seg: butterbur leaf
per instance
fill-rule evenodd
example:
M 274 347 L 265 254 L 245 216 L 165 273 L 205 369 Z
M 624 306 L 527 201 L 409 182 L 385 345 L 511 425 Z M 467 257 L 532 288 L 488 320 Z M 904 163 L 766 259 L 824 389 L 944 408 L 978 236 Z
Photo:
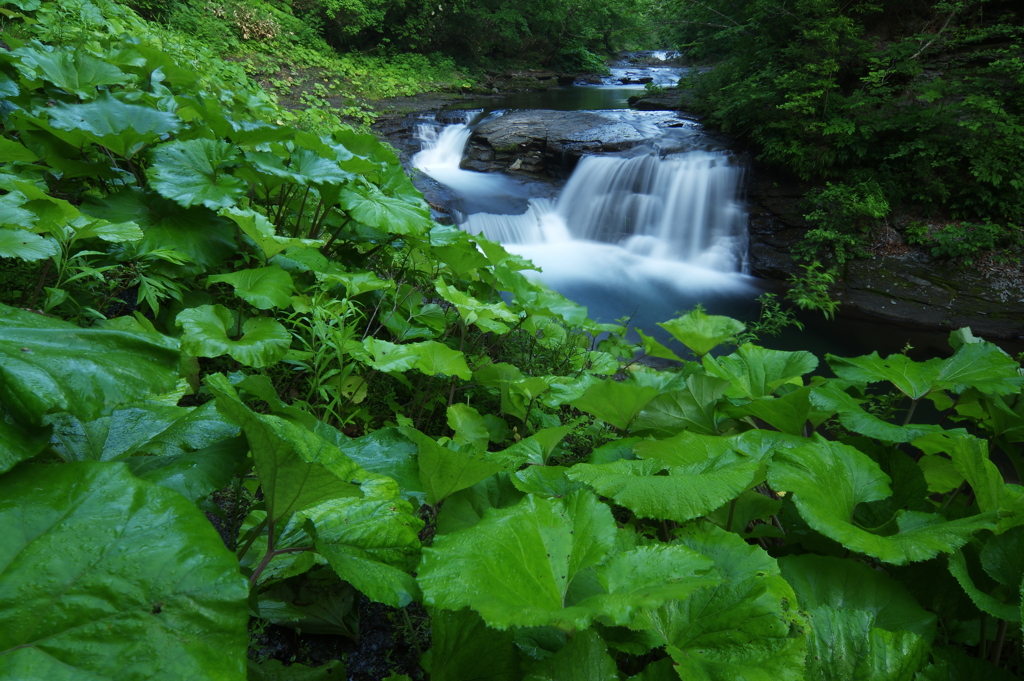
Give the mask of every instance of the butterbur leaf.
M 838 413 L 841 424 L 853 432 L 887 442 L 900 443 L 912 441 L 932 433 L 941 432 L 942 428 L 937 425 L 919 425 L 913 424 L 901 426 L 888 422 L 866 411 L 855 398 L 845 392 L 838 382 L 827 382 L 812 389 L 810 399 L 812 406 L 824 413 L 830 414 Z
M 315 240 L 290 238 L 276 235 L 274 225 L 264 216 L 252 210 L 245 210 L 231 207 L 223 210 L 219 213 L 232 220 L 245 235 L 249 237 L 264 254 L 264 259 L 269 259 L 290 248 L 298 248 L 307 249 L 316 248 L 323 245 L 323 241 Z
M 692 465 L 672 468 L 655 459 L 636 461 L 622 460 L 603 465 L 579 464 L 572 467 L 567 474 L 568 478 L 591 486 L 598 494 L 614 499 L 616 503 L 630 509 L 639 517 L 684 522 L 711 512 L 755 483 L 755 477 L 762 465 L 756 460 L 731 454 Z M 658 475 L 667 468 L 670 475 Z
M 26 261 L 32 262 L 56 256 L 60 253 L 60 246 L 54 239 L 46 237 L 21 229 L 6 229 L 0 228 L 0 258 L 16 258 Z
M 592 414 L 613 426 L 623 430 L 627 429 L 641 411 L 659 392 L 655 387 L 643 386 L 628 382 L 620 382 L 608 379 L 593 384 L 583 396 L 573 401 L 572 406 Z
M 50 50 L 34 40 L 32 45 L 15 50 L 14 54 L 21 59 L 15 64 L 24 76 L 30 80 L 42 78 L 51 82 L 57 87 L 86 99 L 95 95 L 97 86 L 119 84 L 127 82 L 129 76 L 113 65 L 83 49 L 65 48 Z
M 423 488 L 426 492 L 426 500 L 428 504 L 435 505 L 453 493 L 471 486 L 505 468 L 501 463 L 487 459 L 474 452 L 458 451 L 440 445 L 432 438 L 412 428 L 402 428 L 401 432 L 418 446 L 419 477 Z
M 855 448 L 817 437 L 812 444 L 777 452 L 769 468 L 768 477 L 774 489 L 791 492 L 797 509 L 809 526 L 854 551 L 875 557 L 885 562 L 901 565 L 908 562 L 926 560 L 942 552 L 951 552 L 966 543 L 975 531 L 995 528 L 996 513 L 992 512 L 947 522 L 941 515 L 907 511 L 898 512 L 896 516 L 897 533 L 881 537 L 854 524 L 852 520 L 855 507 L 860 503 L 882 500 L 890 495 L 889 478 L 872 459 Z
M 745 330 L 745 324 L 729 317 L 708 315 L 699 309 L 695 309 L 686 315 L 670 321 L 657 324 L 667 331 L 677 340 L 699 357 L 704 356 L 713 349 Z
M 51 433 L 51 428 L 47 427 L 32 426 L 21 423 L 12 418 L 5 408 L 0 405 L 0 473 L 6 472 L 22 461 L 35 456 L 42 452 L 48 445 Z
M 24 465 L 0 478 L 0 524 L 8 530 L 0 549 L 0 648 L 5 677 L 29 679 L 110 679 L 201 678 L 244 679 L 248 620 L 247 589 L 236 561 L 202 513 L 177 493 L 134 478 L 124 464 L 84 462 L 56 466 Z
M 468 380 L 473 376 L 467 365 L 464 354 L 436 341 L 425 341 L 416 343 L 396 344 L 369 337 L 363 344 L 372 355 L 372 359 L 367 364 L 380 371 L 389 372 L 395 371 L 402 372 L 414 368 L 428 375 L 446 374 Z
M 239 436 L 227 439 L 199 450 L 166 455 L 129 457 L 125 461 L 136 477 L 175 491 L 197 504 L 215 491 L 224 488 L 238 475 L 248 471 L 248 448 L 245 438 Z
M 150 107 L 124 103 L 112 96 L 108 91 L 95 100 L 84 104 L 58 104 L 49 111 L 50 124 L 55 128 L 63 130 L 81 130 L 94 142 L 125 158 L 130 158 L 146 145 L 159 140 L 162 135 L 176 131 L 181 122 L 175 114 Z
M 206 378 L 206 384 L 216 396 L 218 410 L 241 427 L 248 441 L 270 519 L 275 524 L 295 512 L 324 502 L 346 497 L 361 497 L 363 492 L 352 482 L 364 473 L 335 447 L 308 430 L 276 416 L 255 413 L 242 403 L 224 376 L 218 374 Z
M 620 677 L 614 659 L 608 654 L 607 646 L 596 631 L 588 630 L 577 633 L 571 638 L 564 647 L 549 659 L 534 664 L 529 674 L 524 677 L 524 681 L 618 681 Z
M 374 186 L 370 186 L 361 193 L 346 191 L 341 194 L 341 205 L 355 220 L 371 227 L 377 228 L 389 233 L 403 235 L 425 233 L 431 226 L 428 208 L 422 198 L 415 203 L 387 196 Z
M 215 210 L 232 206 L 245 195 L 247 184 L 226 171 L 241 159 L 237 148 L 223 140 L 200 139 L 170 142 L 160 146 L 154 151 L 153 162 L 148 171 L 152 187 L 164 197 L 173 200 L 183 207 L 202 205 Z
M 830 367 L 840 378 L 858 383 L 871 383 L 885 380 L 893 384 L 900 392 L 914 400 L 919 399 L 931 391 L 933 383 L 937 376 L 941 360 L 935 359 L 924 362 L 916 362 L 902 354 L 894 354 L 883 360 L 876 351 L 869 355 L 853 358 L 843 358 L 827 354 L 826 359 Z
M 232 223 L 203 206 L 185 208 L 150 191 L 127 189 L 99 199 L 94 198 L 83 204 L 83 210 L 90 215 L 108 220 L 113 223 L 135 222 L 143 231 L 143 238 L 137 245 L 140 252 L 151 252 L 166 249 L 187 256 L 189 264 L 181 266 L 165 266 L 176 274 L 185 271 L 194 274 L 219 266 L 236 251 L 235 229 Z
M 693 550 L 712 559 L 722 581 L 713 588 L 702 589 L 679 601 L 673 601 L 643 615 L 636 624 L 646 629 L 643 635 L 651 646 L 667 645 L 667 650 L 675 663 L 679 678 L 697 678 L 721 681 L 744 679 L 751 681 L 795 681 L 802 679 L 806 640 L 794 632 L 794 625 L 804 625 L 797 612 L 793 591 L 780 574 L 774 560 L 757 547 L 749 545 L 735 535 L 704 525 L 689 525 L 680 535 L 680 541 Z
M 295 663 L 286 666 L 278 660 L 270 659 L 260 662 L 249 659 L 247 670 L 247 681 L 334 681 L 338 679 L 346 678 L 345 665 L 339 660 L 332 660 L 321 666 L 311 667 Z
M 419 580 L 427 604 L 454 610 L 468 606 L 479 612 L 488 625 L 502 630 L 511 626 L 557 626 L 566 630 L 586 628 L 596 617 L 604 616 L 621 625 L 629 622 L 639 608 L 654 607 L 667 600 L 680 597 L 714 581 L 703 576 L 710 566 L 710 561 L 681 546 L 648 547 L 608 557 L 615 540 L 616 527 L 609 509 L 588 492 L 578 491 L 561 500 L 528 496 L 514 507 L 489 511 L 479 523 L 454 534 L 437 536 L 433 547 L 425 549 Z M 575 578 L 588 568 L 596 568 L 586 577 L 577 602 L 567 600 Z
M 1022 604 L 1019 600 L 1019 594 L 1012 592 L 1011 598 L 1000 597 L 984 591 L 978 587 L 968 571 L 967 562 L 962 552 L 954 550 L 948 558 L 950 572 L 967 594 L 975 605 L 982 611 L 999 619 L 1011 622 L 1020 622 Z
M 5 137 L 0 137 L 0 158 L 4 159 L 8 162 L 22 162 L 31 163 L 39 160 L 37 155 L 19 143 Z M 0 97 L 5 95 L 3 88 L 4 83 L 2 74 L 0 77 Z
M 927 662 L 931 648 L 927 639 L 917 634 L 904 630 L 893 632 L 872 626 L 872 614 L 862 610 L 839 610 L 827 604 L 809 610 L 810 630 L 806 678 L 827 681 L 850 681 L 862 679 L 897 681 L 908 679 Z
M 351 179 L 355 176 L 341 169 L 337 162 L 323 157 L 311 149 L 299 146 L 292 151 L 287 160 L 268 152 L 251 152 L 246 154 L 246 158 L 258 171 L 302 185 L 315 184 L 341 184 Z
M 274 308 L 285 309 L 291 305 L 291 295 L 294 289 L 294 282 L 288 273 L 276 265 L 242 270 L 226 274 L 211 276 L 207 279 L 207 283 L 226 283 L 232 286 L 238 296 L 258 309 L 267 310 Z
M 217 357 L 227 354 L 244 365 L 259 368 L 275 364 L 286 354 L 291 342 L 291 335 L 278 321 L 264 317 L 246 319 L 241 327 L 242 335 L 237 339 L 232 338 L 238 326 L 238 314 L 220 305 L 206 305 L 187 309 L 178 314 L 176 324 L 182 328 L 182 349 L 194 357 Z
M 730 382 L 732 387 L 727 391 L 728 396 L 742 397 L 750 399 L 760 398 L 772 394 L 781 386 L 785 384 L 803 385 L 802 376 L 817 368 L 818 360 L 814 355 L 805 351 L 789 352 L 768 349 L 745 343 L 734 354 L 717 358 L 704 356 L 703 363 L 707 373 Z
M 175 341 L 159 334 L 96 329 L 82 329 L 70 323 L 0 305 L 0 401 L 15 415 L 28 423 L 39 424 L 44 415 L 66 411 L 83 420 L 93 420 L 122 404 L 146 397 L 171 391 L 176 385 L 179 356 Z
M 415 580 L 408 572 L 418 563 L 420 545 L 418 533 L 425 523 L 414 515 L 412 507 L 406 502 L 397 498 L 398 490 L 394 482 L 385 477 L 363 482 L 364 497 L 330 500 L 302 511 L 300 515 L 313 523 L 317 551 L 325 557 L 337 574 L 371 599 L 395 607 L 404 607 L 421 596 Z
M 871 614 L 870 625 L 894 632 L 905 630 L 920 635 L 929 643 L 934 639 L 936 630 L 936 616 L 922 607 L 902 584 L 867 566 L 849 559 L 812 555 L 785 556 L 778 561 L 781 572 L 795 592 L 801 607 L 809 610 L 825 604 L 838 610 L 860 610 Z
M 478 679 L 482 681 L 520 681 L 522 674 L 520 670 L 519 655 L 512 631 L 501 631 L 488 627 L 474 611 L 464 609 L 457 612 L 445 610 L 436 610 L 431 613 L 431 635 L 432 645 L 429 655 L 429 670 L 432 681 L 464 681 L 468 679 Z

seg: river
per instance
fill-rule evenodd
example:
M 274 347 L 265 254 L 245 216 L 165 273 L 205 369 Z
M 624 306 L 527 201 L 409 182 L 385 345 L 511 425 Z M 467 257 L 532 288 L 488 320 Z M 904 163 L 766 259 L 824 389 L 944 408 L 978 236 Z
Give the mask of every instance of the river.
M 673 112 L 646 112 L 629 109 L 628 97 L 644 93 L 643 85 L 621 83 L 649 78 L 659 85 L 673 85 L 686 69 L 672 66 L 638 67 L 620 64 L 600 84 L 565 86 L 545 91 L 468 100 L 424 120 L 416 127 L 421 149 L 411 160 L 415 167 L 452 191 L 449 211 L 463 230 L 481 233 L 533 261 L 539 268 L 538 279 L 589 309 L 590 317 L 605 322 L 628 318 L 632 327 L 665 340 L 667 336 L 655 325 L 701 304 L 709 313 L 729 315 L 746 321 L 756 318 L 761 308 L 755 299 L 770 286 L 746 273 L 747 216 L 744 198 L 747 170 L 728 146 L 690 118 Z M 655 134 L 643 143 L 623 150 L 584 156 L 562 186 L 509 173 L 482 173 L 460 168 L 472 130 L 499 116 L 522 110 L 590 111 Z M 896 352 L 909 343 L 925 354 L 946 351 L 945 334 L 909 330 L 896 325 L 844 318 L 828 323 L 817 313 L 799 315 L 808 328 L 802 333 L 793 328 L 778 338 L 763 338 L 763 344 L 781 349 L 800 349 L 849 355 L 871 351 Z

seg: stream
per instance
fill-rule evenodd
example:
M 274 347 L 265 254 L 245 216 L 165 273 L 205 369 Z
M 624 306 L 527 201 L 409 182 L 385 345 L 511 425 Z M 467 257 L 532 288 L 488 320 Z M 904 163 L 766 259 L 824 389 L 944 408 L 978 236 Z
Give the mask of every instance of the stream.
M 771 286 L 747 274 L 747 213 L 744 200 L 747 171 L 730 148 L 692 120 L 675 112 L 634 111 L 628 107 L 628 97 L 646 92 L 638 80 L 673 86 L 686 69 L 672 66 L 634 66 L 620 64 L 600 84 L 567 86 L 544 91 L 468 100 L 422 120 L 415 133 L 422 149 L 412 157 L 412 166 L 449 189 L 453 198 L 447 209 L 461 229 L 501 242 L 507 249 L 533 261 L 541 270 L 536 276 L 547 285 L 588 308 L 591 317 L 603 323 L 628 318 L 631 326 L 666 341 L 668 337 L 656 324 L 701 305 L 711 314 L 724 314 L 748 321 L 758 318 L 760 307 L 755 299 Z M 512 173 L 478 172 L 461 168 L 472 131 L 498 117 L 522 110 L 587 111 L 640 130 L 647 137 L 642 143 L 619 150 L 584 155 L 562 186 Z M 890 324 L 841 317 L 831 323 L 817 313 L 799 315 L 807 327 L 803 332 L 792 328 L 777 338 L 762 338 L 764 346 L 851 355 L 878 350 L 884 354 L 898 351 L 909 342 L 922 353 L 947 352 L 945 332 L 916 331 Z

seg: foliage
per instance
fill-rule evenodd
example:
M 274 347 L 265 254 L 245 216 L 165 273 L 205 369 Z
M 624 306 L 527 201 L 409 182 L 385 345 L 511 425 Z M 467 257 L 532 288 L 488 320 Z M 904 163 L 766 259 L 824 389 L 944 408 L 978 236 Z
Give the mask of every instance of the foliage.
M 850 247 L 847 235 L 858 231 L 857 216 L 882 218 L 884 202 L 875 190 L 862 191 L 875 181 L 887 200 L 973 223 L 1020 224 L 1024 175 L 1017 160 L 1024 146 L 1021 91 L 1024 63 L 1020 58 L 1023 20 L 1019 4 L 1000 0 L 931 0 L 927 2 L 837 3 L 826 0 L 803 0 L 783 6 L 767 0 L 715 0 L 711 2 L 668 2 L 664 7 L 678 18 L 670 35 L 695 56 L 718 61 L 709 72 L 690 75 L 697 107 L 724 129 L 744 135 L 760 146 L 762 158 L 788 167 L 806 178 L 839 178 L 845 182 L 848 199 L 840 212 L 854 208 L 854 219 L 819 226 L 818 241 Z M 837 183 L 820 196 L 834 194 L 844 186 Z M 986 248 L 988 243 L 979 239 L 973 247 Z
M 0 675 L 243 679 L 246 619 L 355 636 L 362 598 L 404 618 L 413 602 L 430 606 L 432 642 L 421 663 L 440 679 L 499 678 L 901 678 L 1019 672 L 1021 566 L 1024 488 L 1007 482 L 996 460 L 1024 475 L 1024 374 L 1016 360 L 964 330 L 951 334 L 952 356 L 917 362 L 906 356 L 824 357 L 835 377 L 819 376 L 817 356 L 758 347 L 741 322 L 696 310 L 661 324 L 672 340 L 628 340 L 622 327 L 588 321 L 585 310 L 526 278 L 532 264 L 487 240 L 435 223 L 392 151 L 372 137 L 340 126 L 318 135 L 305 130 L 236 71 L 199 49 L 173 56 L 136 16 L 98 0 L 80 5 L 100 18 L 68 46 L 54 36 L 53 21 L 66 9 L 19 0 L 0 60 L 2 257 L 23 309 L 0 305 L 0 518 L 12 537 L 0 550 Z M 829 275 L 813 265 L 803 299 L 819 305 Z M 639 353 L 677 361 L 672 370 L 656 371 L 634 361 Z M 252 661 L 252 678 L 281 678 L 281 665 Z M 217 537 L 206 514 L 219 516 Z

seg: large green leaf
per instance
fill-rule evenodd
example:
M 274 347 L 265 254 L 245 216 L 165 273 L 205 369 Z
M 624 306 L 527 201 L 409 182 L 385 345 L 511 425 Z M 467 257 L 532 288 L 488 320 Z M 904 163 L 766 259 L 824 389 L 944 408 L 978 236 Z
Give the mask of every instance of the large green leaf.
M 139 478 L 175 491 L 197 504 L 214 492 L 227 486 L 235 477 L 246 473 L 251 465 L 247 457 L 248 447 L 245 438 L 240 436 L 227 439 L 199 450 L 166 455 L 129 457 L 125 461 L 134 474 Z
M 372 600 L 396 607 L 403 607 L 421 597 L 414 578 L 408 572 L 414 568 L 420 557 L 418 533 L 424 524 L 413 512 L 411 505 L 397 497 L 398 489 L 393 480 L 381 477 L 362 483 L 363 497 L 335 499 L 304 510 L 299 514 L 313 523 L 316 550 L 326 558 L 339 577 L 350 583 Z
M 708 315 L 698 308 L 683 316 L 663 323 L 657 324 L 667 331 L 677 340 L 699 357 L 703 356 L 719 345 L 734 337 L 746 328 L 743 323 L 729 317 Z
M 1020 622 L 1022 605 L 1019 594 L 1014 590 L 1007 590 L 1003 588 L 997 588 L 998 595 L 985 591 L 976 584 L 969 572 L 967 562 L 961 551 L 955 551 L 949 555 L 949 569 L 951 573 L 975 605 L 983 612 L 1002 620 L 1010 622 Z
M 66 322 L 0 305 L 0 401 L 20 419 L 38 425 L 44 415 L 66 411 L 83 420 L 93 420 L 121 405 L 150 395 L 168 392 L 175 387 L 179 355 L 175 341 L 161 335 L 99 329 L 82 329 Z
M 904 630 L 892 632 L 872 625 L 872 613 L 862 610 L 840 610 L 828 605 L 821 605 L 809 610 L 810 631 L 807 661 L 807 678 L 824 681 L 908 681 L 928 660 L 931 645 L 923 636 Z
M 422 504 L 426 495 L 419 477 L 419 469 L 416 458 L 417 445 L 395 428 L 380 428 L 360 438 L 334 442 L 338 447 L 362 468 L 370 472 L 390 477 L 396 481 L 403 494 L 416 499 Z
M 226 172 L 242 158 L 235 146 L 221 140 L 195 139 L 165 143 L 156 149 L 153 156 L 153 163 L 148 170 L 151 186 L 164 197 L 173 200 L 183 207 L 202 205 L 215 210 L 232 206 L 246 194 L 247 183 Z
M 795 505 L 804 519 L 812 528 L 852 550 L 898 565 L 913 561 L 927 560 L 942 552 L 949 553 L 966 543 L 975 531 L 995 528 L 996 513 L 991 512 L 947 522 L 941 515 L 909 511 L 898 512 L 895 519 L 895 534 L 880 536 L 856 525 L 851 521 L 857 504 L 884 499 L 890 495 L 889 478 L 872 459 L 855 448 L 816 437 L 815 441 L 805 446 L 777 452 L 769 469 L 768 478 L 775 490 L 792 492 Z
M 293 513 L 325 502 L 347 497 L 359 497 L 363 494 L 354 483 L 364 472 L 337 448 L 308 430 L 276 416 L 255 413 L 240 401 L 234 390 L 223 376 L 218 374 L 207 378 L 206 383 L 216 396 L 218 409 L 241 427 L 247 438 L 265 499 L 266 507 L 271 523 L 275 524 Z
M 473 376 L 467 365 L 464 354 L 436 341 L 425 341 L 416 343 L 396 344 L 369 337 L 363 344 L 373 357 L 368 363 L 377 370 L 387 372 L 403 372 L 414 368 L 428 375 L 446 374 L 468 380 Z
M 469 487 L 503 469 L 503 464 L 483 457 L 475 451 L 460 451 L 440 445 L 432 438 L 412 428 L 402 428 L 401 433 L 418 446 L 419 479 L 425 492 L 427 504 L 435 505 L 455 492 Z
M 756 483 L 756 476 L 762 465 L 755 459 L 728 453 L 714 459 L 708 459 L 685 466 L 671 467 L 656 459 L 636 461 L 621 460 L 608 464 L 578 464 L 572 467 L 566 475 L 570 479 L 590 485 L 598 494 L 614 499 L 616 503 L 631 510 L 639 517 L 682 522 L 708 514 Z M 660 474 L 667 470 L 669 475 Z
M 796 634 L 796 629 L 805 623 L 796 613 L 794 593 L 780 574 L 774 560 L 757 547 L 750 546 L 737 536 L 705 524 L 689 527 L 679 537 L 684 545 L 712 559 L 722 581 L 713 587 L 700 590 L 679 601 L 670 602 L 642 616 L 636 624 L 647 629 L 639 636 L 651 647 L 667 645 L 680 679 L 697 678 L 712 681 L 731 681 L 736 678 L 751 681 L 783 681 L 803 679 L 805 638 Z
M 717 412 L 717 407 L 730 385 L 728 381 L 701 373 L 696 373 L 688 376 L 685 382 L 686 389 L 673 390 L 660 394 L 646 404 L 631 426 L 633 432 L 663 437 L 673 435 L 682 430 L 689 430 L 709 434 L 717 433 L 719 416 Z
M 111 414 L 92 421 L 84 422 L 70 415 L 62 415 L 54 420 L 53 444 L 56 451 L 65 461 L 95 460 L 104 461 L 119 459 L 137 454 L 153 456 L 172 456 L 200 449 L 236 435 L 239 429 L 233 424 L 226 422 L 211 402 L 198 408 L 175 407 L 151 403 L 144 403 L 115 410 Z
M 151 107 L 124 103 L 107 92 L 91 102 L 83 104 L 58 104 L 49 111 L 50 124 L 55 128 L 63 130 L 81 130 L 92 141 L 125 158 L 130 158 L 147 145 L 155 142 L 165 135 L 176 131 L 181 122 L 175 114 Z
M 832 381 L 813 387 L 809 400 L 814 407 L 824 413 L 830 414 L 837 413 L 841 424 L 853 432 L 887 442 L 899 443 L 908 442 L 932 433 L 941 432 L 942 428 L 937 425 L 919 425 L 913 424 L 901 426 L 888 422 L 866 411 L 855 398 L 845 392 L 840 381 Z
M 238 329 L 238 314 L 220 305 L 205 305 L 187 309 L 179 313 L 176 320 L 177 325 L 182 327 L 182 350 L 196 357 L 219 357 L 226 354 L 247 366 L 259 368 L 275 364 L 287 353 L 292 337 L 285 327 L 271 318 L 259 317 L 246 319 L 241 326 L 241 336 L 236 339 L 232 338 Z
M 626 430 L 641 411 L 659 392 L 655 387 L 643 386 L 630 382 L 619 382 L 612 379 L 607 379 L 595 383 L 589 387 L 583 396 L 573 401 L 572 406 L 592 414 L 609 424 L 622 430 Z
M 264 259 L 268 259 L 290 248 L 316 248 L 323 245 L 324 241 L 316 240 L 290 238 L 277 235 L 274 225 L 263 215 L 251 210 L 244 210 L 236 208 L 228 208 L 221 211 L 221 215 L 231 219 L 245 235 L 249 237 L 263 253 Z
M 58 680 L 89 679 L 117 681 L 195 678 L 244 680 L 248 624 L 247 591 L 236 561 L 202 513 L 176 493 L 134 478 L 124 464 L 85 462 L 54 466 L 26 465 L 0 478 L 0 522 L 7 532 L 0 546 L 0 663 L 5 678 Z
M 619 624 L 628 624 L 639 609 L 657 606 L 673 598 L 679 598 L 715 581 L 703 576 L 712 565 L 709 560 L 682 546 L 654 546 L 608 555 L 615 543 L 616 526 L 609 509 L 588 492 L 578 491 L 560 500 L 528 496 L 514 507 L 489 511 L 479 523 L 454 534 L 437 536 L 433 547 L 425 549 L 418 577 L 427 604 L 454 610 L 468 606 L 479 612 L 488 625 L 501 629 L 511 626 L 557 626 L 568 630 L 585 628 L 598 616 Z
M 245 154 L 246 160 L 252 164 L 253 168 L 262 173 L 303 185 L 330 184 L 339 184 L 354 179 L 354 175 L 341 169 L 336 161 L 325 158 L 312 149 L 298 146 L 285 159 L 270 152 L 249 152 Z
M 520 681 L 522 675 L 520 671 L 519 656 L 511 631 L 499 631 L 486 626 L 479 616 L 471 610 L 465 609 L 458 612 L 435 610 L 431 618 L 431 647 L 428 667 L 432 681 Z
M 608 653 L 607 646 L 596 631 L 586 630 L 576 634 L 567 642 L 565 646 L 550 658 L 534 664 L 527 675 L 523 677 L 525 681 L 618 681 L 620 678 L 615 661 Z
M 934 638 L 936 630 L 936 615 L 922 608 L 904 586 L 882 573 L 853 560 L 814 555 L 785 556 L 778 561 L 781 572 L 796 594 L 800 606 L 808 610 L 825 604 L 838 610 L 859 610 L 871 613 L 871 625 L 893 632 L 908 631 L 921 636 L 930 643 Z
M 346 191 L 342 193 L 341 205 L 357 221 L 393 234 L 421 234 L 429 230 L 431 223 L 427 206 L 421 198 L 415 203 L 387 196 L 376 187 L 371 185 L 360 192 Z
M 20 462 L 40 454 L 48 446 L 51 433 L 51 429 L 47 427 L 32 426 L 21 423 L 12 418 L 7 409 L 0 405 L 0 473 L 4 473 Z
M 235 229 L 232 223 L 203 206 L 184 208 L 172 201 L 163 198 L 154 192 L 135 189 L 127 189 L 101 198 L 93 198 L 86 201 L 82 209 L 90 215 L 118 223 L 133 221 L 143 229 L 144 237 L 138 244 L 139 251 L 148 252 L 163 249 L 175 251 L 186 256 L 190 262 L 186 265 L 174 268 L 175 275 L 183 269 L 194 275 L 220 265 L 236 251 Z
M 828 362 L 837 375 L 847 380 L 860 383 L 870 383 L 884 380 L 890 382 L 899 390 L 915 401 L 935 389 L 949 389 L 959 393 L 972 387 L 986 394 L 1009 394 L 1019 390 L 1024 381 L 1018 372 L 1019 365 L 1003 351 L 991 343 L 975 342 L 962 344 L 952 357 L 946 359 L 936 358 L 923 362 L 914 362 L 904 355 L 896 354 L 882 360 L 876 351 L 870 355 L 851 359 L 827 356 Z
M 21 73 L 30 80 L 39 79 L 48 80 L 61 89 L 87 99 L 95 95 L 97 86 L 125 83 L 130 77 L 112 64 L 91 54 L 87 50 L 68 47 L 51 50 L 36 42 L 31 45 L 14 50 L 14 54 L 20 58 L 20 62 L 14 62 Z
M 718 377 L 731 383 L 731 388 L 726 392 L 730 397 L 759 398 L 772 394 L 781 386 L 786 384 L 803 385 L 802 376 L 816 368 L 818 361 L 814 355 L 805 351 L 790 352 L 766 349 L 746 343 L 734 353 L 727 356 L 716 358 L 705 356 L 703 362 L 708 374 Z
M 258 309 L 267 310 L 274 308 L 285 309 L 291 305 L 291 296 L 295 287 L 293 280 L 287 272 L 275 265 L 265 267 L 248 269 L 208 277 L 207 283 L 226 283 L 232 286 L 238 296 Z
M 55 256 L 60 253 L 60 246 L 54 239 L 41 236 L 22 229 L 8 229 L 0 228 L 0 258 L 17 258 L 27 261 L 32 262 Z

